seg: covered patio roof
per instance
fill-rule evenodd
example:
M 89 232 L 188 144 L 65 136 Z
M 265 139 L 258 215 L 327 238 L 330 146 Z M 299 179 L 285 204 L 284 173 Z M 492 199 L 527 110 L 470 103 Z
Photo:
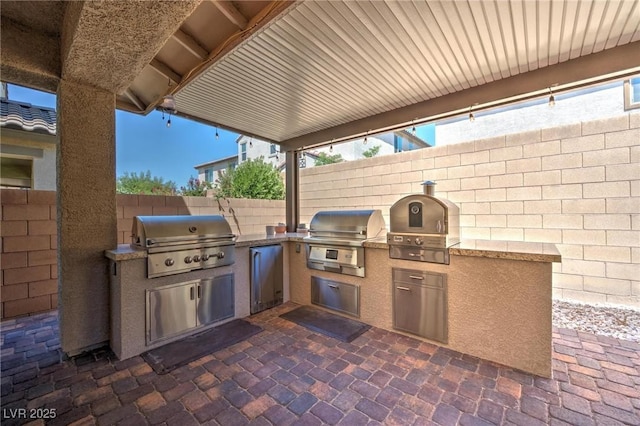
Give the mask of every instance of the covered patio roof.
M 427 120 L 537 96 L 602 81 L 620 79 L 640 72 L 640 4 L 636 1 L 517 0 L 496 2 L 439 0 L 417 1 L 254 1 L 198 0 L 182 2 L 82 2 L 2 1 L 2 78 L 7 81 L 53 92 L 62 78 L 115 92 L 117 108 L 145 115 L 159 106 L 164 95 L 174 94 L 179 115 L 281 144 L 284 150 L 293 150 L 384 130 L 397 129 Z

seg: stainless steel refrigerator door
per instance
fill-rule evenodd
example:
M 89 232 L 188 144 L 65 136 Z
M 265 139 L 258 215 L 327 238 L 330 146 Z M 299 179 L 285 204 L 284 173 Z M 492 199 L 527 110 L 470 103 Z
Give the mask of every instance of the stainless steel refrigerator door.
M 281 245 L 269 245 L 271 246 L 255 247 L 250 249 L 251 269 L 251 283 L 250 312 L 253 314 L 277 305 L 283 302 L 283 251 Z

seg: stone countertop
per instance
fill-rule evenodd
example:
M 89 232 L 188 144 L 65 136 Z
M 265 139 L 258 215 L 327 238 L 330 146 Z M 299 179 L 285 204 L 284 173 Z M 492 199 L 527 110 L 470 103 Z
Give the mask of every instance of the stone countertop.
M 462 240 L 460 243 L 449 248 L 449 254 L 454 255 L 480 257 L 541 262 L 561 262 L 561 255 L 555 244 L 534 242 L 509 241 L 489 240 Z
M 110 259 L 116 261 L 122 261 L 138 259 L 147 257 L 147 252 L 143 249 L 137 249 L 130 246 L 130 244 L 119 244 L 115 250 L 105 250 L 105 256 Z
M 510 241 L 480 240 L 469 239 L 471 240 L 463 240 L 459 243 L 449 248 L 450 255 L 468 256 L 540 262 L 561 262 L 561 255 L 555 244 L 545 243 Z M 303 238 L 309 234 L 289 233 L 284 233 L 271 236 L 263 234 L 241 235 L 236 238 L 236 247 L 249 247 L 262 246 L 287 242 L 303 242 Z M 121 261 L 146 258 L 148 253 L 144 250 L 132 248 L 129 244 L 119 244 L 116 250 L 105 250 L 105 257 L 115 261 Z M 388 250 L 388 245 L 385 238 L 376 238 L 363 243 L 365 247 L 370 248 Z
M 236 247 L 249 247 L 262 246 L 274 244 L 291 241 L 302 242 L 303 237 L 307 236 L 309 234 L 289 233 L 283 233 L 270 236 L 265 234 L 261 234 L 241 235 L 236 238 Z
M 302 242 L 303 237 L 309 234 L 291 233 L 283 233 L 270 236 L 263 234 L 241 235 L 236 238 L 236 247 L 251 247 L 268 245 L 291 241 Z M 115 250 L 106 250 L 104 255 L 108 258 L 115 261 L 122 261 L 138 259 L 147 257 L 147 251 L 143 249 L 137 249 L 132 247 L 128 244 L 119 244 Z

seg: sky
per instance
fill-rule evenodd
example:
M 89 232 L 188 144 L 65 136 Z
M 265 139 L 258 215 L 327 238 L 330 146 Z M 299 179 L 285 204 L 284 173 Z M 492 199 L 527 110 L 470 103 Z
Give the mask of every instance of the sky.
M 193 121 L 172 116 L 170 129 L 166 127 L 167 116 L 163 122 L 161 113 L 157 111 L 152 112 L 146 116 L 116 110 L 116 175 L 121 176 L 126 172 L 139 174 L 150 169 L 152 176 L 160 177 L 167 181 L 173 181 L 179 188 L 186 185 L 190 177 L 198 177 L 194 165 L 237 154 L 237 146 L 235 142 L 238 134 L 219 129 L 219 139 L 215 138 L 216 128 Z M 56 108 L 56 95 L 9 84 L 7 97 L 11 100 L 27 102 L 35 106 Z

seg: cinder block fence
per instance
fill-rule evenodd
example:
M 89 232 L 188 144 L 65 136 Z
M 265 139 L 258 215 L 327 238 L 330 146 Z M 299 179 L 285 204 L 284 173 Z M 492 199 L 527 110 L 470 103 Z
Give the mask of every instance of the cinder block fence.
M 389 207 L 402 196 L 422 191 L 421 181 L 436 180 L 436 195 L 448 198 L 460 206 L 462 238 L 548 242 L 556 244 L 563 255 L 562 264 L 554 264 L 554 297 L 593 303 L 608 303 L 640 308 L 640 112 L 613 118 L 480 140 L 300 170 L 301 221 L 308 223 L 316 210 L 380 208 L 389 224 Z M 55 192 L 2 189 L 2 278 L 1 295 L 2 319 L 49 310 L 57 307 L 56 230 Z M 216 200 L 211 198 L 117 195 L 118 243 L 128 243 L 133 217 L 137 215 L 186 214 L 224 214 L 237 234 L 263 233 L 265 225 L 284 221 L 285 201 L 247 200 Z
M 1 189 L 2 215 L 1 231 L 2 241 L 2 253 L 0 257 L 2 285 L 0 295 L 1 318 L 8 318 L 36 313 L 58 308 L 56 193 L 51 191 Z M 264 232 L 265 226 L 284 221 L 285 201 L 231 199 L 218 201 L 213 198 L 139 195 L 117 195 L 118 244 L 129 243 L 133 217 L 139 215 L 191 215 L 222 214 L 227 217 L 234 233 L 249 234 Z M 234 215 L 240 224 L 238 229 Z

